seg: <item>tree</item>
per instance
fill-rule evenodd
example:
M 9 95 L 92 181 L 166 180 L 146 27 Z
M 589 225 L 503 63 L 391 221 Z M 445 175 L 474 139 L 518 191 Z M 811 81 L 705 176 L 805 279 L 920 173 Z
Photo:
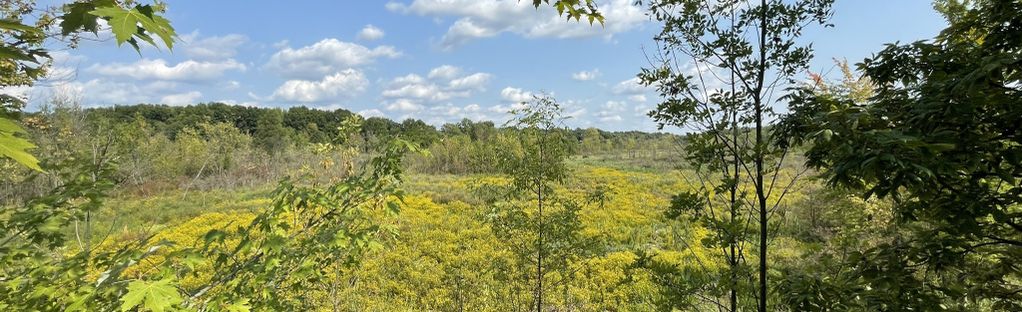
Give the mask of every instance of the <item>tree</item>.
M 511 179 L 506 195 L 507 202 L 495 204 L 490 219 L 495 234 L 509 244 L 516 255 L 526 280 L 532 280 L 533 299 L 530 308 L 543 312 L 546 289 L 556 285 L 547 284 L 548 275 L 559 270 L 561 274 L 558 283 L 565 287 L 568 265 L 580 255 L 585 243 L 579 235 L 582 227 L 578 214 L 581 208 L 579 204 L 567 198 L 560 197 L 554 192 L 553 184 L 562 182 L 568 174 L 564 161 L 571 151 L 569 141 L 574 139 L 561 129 L 563 120 L 560 107 L 552 97 L 543 96 L 524 103 L 525 107 L 511 112 L 515 117 L 506 124 L 511 128 L 518 131 L 517 136 L 521 149 L 504 149 L 501 158 L 501 171 Z M 534 274 L 530 274 L 526 265 L 531 263 Z
M 269 155 L 277 155 L 283 151 L 288 145 L 288 137 L 289 131 L 284 127 L 283 118 L 283 111 L 275 109 L 264 111 L 259 118 L 253 136 L 253 143 L 258 147 L 262 149 Z
M 768 269 L 769 219 L 781 200 L 770 202 L 772 196 L 783 196 L 787 187 L 775 185 L 787 149 L 771 146 L 767 131 L 772 113 L 773 94 L 797 73 L 805 69 L 812 55 L 811 46 L 802 46 L 796 41 L 803 30 L 811 24 L 825 24 L 831 13 L 831 0 L 801 0 L 797 1 L 767 0 L 756 1 L 648 0 L 651 17 L 665 25 L 656 38 L 659 49 L 650 68 L 643 69 L 638 76 L 644 84 L 655 87 L 664 99 L 649 115 L 662 126 L 675 126 L 695 131 L 688 138 L 687 153 L 697 172 L 706 172 L 700 180 L 706 185 L 698 194 L 680 194 L 675 202 L 690 204 L 688 208 L 710 217 L 702 222 L 718 232 L 712 245 L 721 247 L 730 268 L 724 287 L 729 291 L 728 305 L 724 307 L 718 302 L 712 303 L 732 311 L 739 309 L 737 287 L 749 221 L 753 218 L 758 222 L 758 292 L 755 296 L 757 309 L 762 312 L 768 311 Z M 750 184 L 754 198 L 751 203 L 746 203 L 744 187 Z M 752 209 L 750 219 L 745 214 L 746 206 Z M 727 194 L 722 199 L 709 194 Z
M 820 93 L 804 87 L 791 97 L 791 112 L 780 129 L 793 144 L 807 144 L 807 165 L 821 169 L 832 185 L 862 191 L 865 198 L 892 199 L 901 235 L 895 240 L 848 258 L 865 289 L 859 294 L 872 306 L 886 307 L 891 310 L 924 309 L 938 306 L 963 310 L 1022 310 L 1022 274 L 1016 263 L 1022 253 L 1022 186 L 1018 183 L 1022 175 L 1022 38 L 1022 2 L 989 0 L 965 1 L 937 1 L 935 6 L 950 23 L 934 40 L 891 45 L 857 65 L 875 89 L 875 95 L 864 99 L 845 92 Z
M 406 119 L 400 125 L 403 138 L 410 141 L 425 147 L 427 147 L 435 141 L 436 141 L 439 135 L 436 128 L 420 120 L 414 119 Z

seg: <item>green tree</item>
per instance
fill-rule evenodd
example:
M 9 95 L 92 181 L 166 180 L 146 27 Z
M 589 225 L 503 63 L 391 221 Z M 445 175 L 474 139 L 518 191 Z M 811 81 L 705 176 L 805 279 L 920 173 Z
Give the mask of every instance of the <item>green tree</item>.
M 253 137 L 253 143 L 262 150 L 271 155 L 279 155 L 288 145 L 289 130 L 284 126 L 283 119 L 283 112 L 278 109 L 264 111 L 258 120 Z
M 864 289 L 859 294 L 869 305 L 894 310 L 943 308 L 961 310 L 1022 310 L 1022 276 L 1016 262 L 1022 255 L 1022 165 L 1022 88 L 1022 2 L 993 0 L 963 1 L 937 1 L 935 6 L 947 19 L 950 25 L 932 40 L 900 45 L 894 43 L 858 65 L 860 71 L 874 84 L 876 95 L 864 99 L 845 92 L 820 93 L 806 87 L 791 97 L 791 111 L 780 130 L 794 143 L 807 143 L 807 165 L 821 169 L 832 185 L 863 191 L 865 198 L 892 199 L 902 237 L 849 258 Z
M 775 184 L 787 150 L 771 146 L 767 131 L 772 115 L 773 94 L 795 74 L 806 68 L 812 56 L 812 47 L 798 43 L 798 36 L 811 24 L 825 24 L 831 14 L 831 0 L 764 1 L 647 0 L 652 18 L 664 24 L 662 31 L 654 37 L 660 48 L 652 68 L 643 69 L 638 76 L 643 83 L 656 88 L 664 100 L 649 115 L 662 126 L 675 126 L 694 131 L 688 138 L 686 149 L 688 158 L 698 172 L 713 173 L 702 177 L 705 187 L 698 193 L 688 193 L 677 196 L 672 209 L 693 209 L 705 217 L 703 223 L 718 232 L 710 245 L 721 248 L 730 269 L 722 285 L 729 293 L 726 306 L 714 299 L 710 303 L 730 311 L 739 310 L 738 282 L 747 233 L 746 209 L 758 223 L 758 291 L 753 297 L 760 312 L 768 311 L 768 277 L 769 221 L 780 200 L 770 203 L 771 196 L 783 195 L 787 187 Z M 746 205 L 744 185 L 750 184 L 754 200 Z M 725 194 L 721 200 L 709 194 Z M 689 207 L 676 207 L 684 203 Z
M 501 158 L 501 171 L 510 178 L 507 202 L 495 204 L 491 217 L 492 228 L 497 236 L 508 243 L 518 257 L 524 279 L 532 282 L 532 297 L 530 308 L 540 312 L 546 309 L 545 296 L 548 288 L 565 287 L 569 281 L 568 265 L 582 255 L 586 243 L 580 236 L 582 225 L 578 215 L 581 206 L 572 200 L 555 194 L 554 185 L 563 181 L 569 175 L 564 160 L 572 153 L 570 142 L 573 138 L 563 128 L 562 108 L 548 95 L 523 103 L 526 107 L 510 112 L 516 116 L 506 124 L 515 130 L 521 149 L 504 149 Z M 548 281 L 552 272 L 558 272 L 560 278 L 553 283 Z

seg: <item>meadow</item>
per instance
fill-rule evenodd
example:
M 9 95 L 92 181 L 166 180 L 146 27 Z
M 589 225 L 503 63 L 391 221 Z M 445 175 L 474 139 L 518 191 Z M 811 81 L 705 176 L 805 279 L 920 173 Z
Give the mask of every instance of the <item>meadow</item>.
M 237 47 L 218 52 L 180 40 L 212 45 L 196 30 L 187 35 L 171 26 L 163 1 L 76 0 L 59 5 L 15 0 L 0 5 L 0 311 L 545 311 L 1022 311 L 1022 88 L 1022 0 L 934 0 L 932 6 L 947 26 L 928 40 L 889 44 L 855 64 L 835 58 L 832 72 L 815 73 L 813 28 L 831 28 L 835 0 L 712 1 L 694 0 L 613 1 L 611 7 L 575 0 L 498 1 L 386 3 L 386 10 L 409 19 L 458 10 L 449 32 L 482 40 L 543 33 L 574 40 L 575 33 L 550 22 L 588 23 L 592 31 L 614 30 L 622 11 L 660 27 L 636 74 L 614 86 L 600 79 L 599 68 L 572 73 L 573 86 L 557 93 L 613 96 L 559 101 L 550 93 L 507 86 L 495 97 L 476 98 L 496 75 L 484 72 L 461 76 L 461 67 L 437 64 L 425 77 L 413 73 L 388 79 L 377 76 L 419 58 L 384 44 L 373 49 L 332 38 L 294 50 L 287 41 L 246 43 L 246 36 L 222 37 Z M 102 34 L 142 55 L 183 43 L 185 55 L 224 54 L 225 66 L 189 60 L 170 67 L 163 58 L 129 63 L 101 63 L 63 50 L 92 49 L 83 36 Z M 216 87 L 241 94 L 244 79 L 219 82 L 225 71 L 253 69 L 255 77 L 275 71 L 288 79 L 273 93 L 246 92 L 254 102 L 195 102 Z M 101 87 L 97 79 L 29 100 L 28 95 L 58 72 L 72 72 L 56 60 L 91 62 L 86 74 L 152 82 Z M 555 54 L 538 48 L 514 64 L 483 62 L 520 69 L 567 68 Z M 610 131 L 588 125 L 639 118 L 650 117 L 659 131 Z M 368 24 L 358 36 L 361 43 L 384 38 L 384 30 Z M 369 95 L 358 97 L 369 85 L 384 90 L 365 107 Z M 118 98 L 107 105 L 93 102 L 97 93 Z M 346 63 L 337 69 L 303 59 Z M 628 46 L 608 32 L 605 44 Z M 543 44 L 543 48 L 572 49 L 574 44 Z M 618 53 L 566 53 L 572 58 Z M 235 53 L 238 47 L 262 49 L 260 53 Z M 325 75 L 322 81 L 306 80 L 305 74 Z M 524 19 L 535 12 L 554 19 Z M 235 62 L 254 55 L 261 61 Z

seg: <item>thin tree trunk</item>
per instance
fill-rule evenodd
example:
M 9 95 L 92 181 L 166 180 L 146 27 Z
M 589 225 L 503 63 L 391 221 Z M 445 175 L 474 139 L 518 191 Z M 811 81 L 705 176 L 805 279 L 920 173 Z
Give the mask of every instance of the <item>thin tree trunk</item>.
M 756 134 L 754 156 L 756 176 L 755 181 L 759 212 L 760 234 L 759 263 L 759 301 L 758 308 L 759 312 L 767 312 L 767 260 L 768 250 L 767 246 L 768 230 L 768 223 L 767 206 L 764 188 L 763 167 L 764 158 L 763 143 L 763 90 L 765 77 L 766 63 L 767 18 L 768 8 L 766 0 L 761 0 L 760 24 L 759 61 L 759 70 L 757 74 L 757 84 L 754 96 L 755 106 L 755 127 Z
M 536 311 L 541 312 L 543 305 L 543 263 L 544 239 L 543 206 L 543 191 L 542 178 L 538 178 L 537 181 L 538 209 L 538 244 L 537 249 L 538 253 L 537 270 L 537 300 Z M 539 148 L 539 158 L 541 162 L 543 159 L 543 142 L 541 142 Z

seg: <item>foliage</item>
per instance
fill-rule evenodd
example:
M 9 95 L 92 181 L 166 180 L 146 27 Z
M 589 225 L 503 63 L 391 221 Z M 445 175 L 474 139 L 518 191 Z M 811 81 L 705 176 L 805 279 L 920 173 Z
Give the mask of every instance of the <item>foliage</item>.
M 866 99 L 845 93 L 818 93 L 803 88 L 791 98 L 793 113 L 783 129 L 797 143 L 811 143 L 806 153 L 808 165 L 823 169 L 831 184 L 861 190 L 865 197 L 891 198 L 903 234 L 898 239 L 851 256 L 846 260 L 854 264 L 861 283 L 874 291 L 863 291 L 868 304 L 895 310 L 919 307 L 939 307 L 952 310 L 1016 310 L 1022 307 L 1020 272 L 1014 261 L 1022 254 L 1022 236 L 1019 179 L 1022 175 L 1019 129 L 1022 99 L 1020 61 L 1022 5 L 1016 1 L 939 1 L 936 6 L 947 18 L 950 25 L 933 40 L 890 46 L 858 65 L 860 72 L 874 84 L 876 94 Z
M 703 243 L 709 247 L 720 248 L 729 268 L 714 288 L 700 297 L 724 311 L 737 311 L 742 307 L 739 301 L 755 300 L 758 311 L 768 311 L 769 218 L 775 212 L 791 185 L 775 184 L 786 155 L 786 148 L 769 145 L 766 130 L 772 116 L 772 95 L 779 85 L 789 82 L 794 74 L 806 68 L 812 56 L 811 45 L 799 45 L 798 38 L 804 29 L 813 24 L 826 24 L 831 12 L 831 0 L 778 1 L 746 1 L 662 0 L 648 2 L 650 16 L 663 24 L 663 29 L 654 37 L 659 49 L 651 68 L 645 68 L 638 76 L 642 83 L 656 88 L 663 100 L 649 115 L 662 126 L 674 126 L 694 131 L 686 137 L 685 153 L 702 186 L 698 191 L 679 194 L 670 209 L 673 215 L 694 215 L 699 223 L 718 233 Z M 743 277 L 748 276 L 745 251 L 750 244 L 757 249 L 759 279 L 755 294 L 745 292 Z M 749 224 L 753 219 L 759 224 L 758 241 L 750 242 L 753 231 Z M 773 203 L 768 200 L 777 194 L 781 194 Z
M 565 271 L 569 262 L 579 256 L 583 243 L 577 238 L 582 226 L 578 217 L 579 206 L 575 202 L 556 197 L 551 184 L 561 182 L 568 176 L 564 161 L 570 151 L 565 137 L 557 130 L 563 121 L 560 105 L 550 96 L 536 97 L 530 102 L 525 102 L 523 108 L 509 112 L 515 116 L 508 124 L 517 130 L 518 150 L 504 150 L 500 160 L 502 172 L 510 179 L 506 194 L 512 201 L 522 195 L 529 205 L 525 206 L 512 202 L 495 205 L 491 214 L 492 227 L 497 237 L 506 242 L 517 259 L 517 265 L 524 267 L 534 267 L 534 275 L 523 269 L 519 270 L 521 277 L 509 276 L 509 283 L 522 286 L 530 284 L 534 297 L 527 303 L 537 311 L 546 309 L 543 302 L 548 288 L 557 287 L 548 282 L 548 276 L 551 272 L 560 270 L 561 276 L 560 284 L 566 284 Z
M 591 24 L 598 22 L 602 25 L 604 22 L 604 16 L 598 10 L 596 6 L 596 1 L 592 0 L 557 0 L 552 3 L 548 0 L 533 0 L 533 5 L 537 8 L 545 3 L 553 6 L 557 10 L 559 14 L 564 15 L 568 20 L 573 18 L 577 21 L 584 17 Z
M 25 166 L 38 171 L 43 170 L 39 167 L 38 160 L 27 151 L 28 150 L 37 147 L 26 139 L 17 135 L 23 135 L 28 133 L 23 128 L 10 119 L 0 118 L 0 155 L 8 157 Z
M 61 37 L 70 40 L 73 46 L 80 32 L 99 33 L 99 20 L 104 20 L 112 26 L 111 30 L 119 44 L 127 42 L 140 52 L 139 40 L 157 46 L 153 36 L 158 37 L 164 45 L 171 49 L 176 35 L 168 20 L 161 15 L 165 8 L 162 4 L 123 3 L 111 0 L 98 0 L 78 1 L 64 5 L 60 10 L 41 10 L 37 17 L 34 0 L 18 0 L 7 3 L 0 10 L 0 72 L 2 76 L 0 87 L 29 86 L 46 75 L 51 59 L 46 47 L 47 31 L 59 28 Z M 41 170 L 35 157 L 26 151 L 36 147 L 16 134 L 24 132 L 15 123 L 10 113 L 17 112 L 24 104 L 24 99 L 6 94 L 0 94 L 0 157 L 9 157 L 24 165 L 36 170 Z M 27 16 L 35 20 L 33 25 L 25 24 Z

